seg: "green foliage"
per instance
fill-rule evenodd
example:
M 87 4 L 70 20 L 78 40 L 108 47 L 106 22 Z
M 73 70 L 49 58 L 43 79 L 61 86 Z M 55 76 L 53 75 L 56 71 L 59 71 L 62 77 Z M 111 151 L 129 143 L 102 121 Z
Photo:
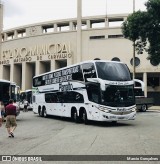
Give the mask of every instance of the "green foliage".
M 138 54 L 142 54 L 144 50 L 148 52 L 148 59 L 154 61 L 152 62 L 156 62 L 160 63 L 160 0 L 148 0 L 145 5 L 147 9 L 147 11 L 138 11 L 128 16 L 127 20 L 123 23 L 122 28 L 122 32 L 125 38 L 126 38 L 134 42 L 135 42 L 135 47 Z M 148 45 L 147 43 L 148 41 Z

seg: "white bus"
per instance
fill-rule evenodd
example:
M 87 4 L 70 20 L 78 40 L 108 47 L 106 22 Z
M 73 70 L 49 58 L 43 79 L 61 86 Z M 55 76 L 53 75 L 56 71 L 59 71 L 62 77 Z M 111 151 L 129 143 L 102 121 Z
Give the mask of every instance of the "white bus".
M 126 64 L 119 62 L 99 60 L 95 60 L 91 61 L 88 61 L 77 64 L 46 73 L 33 77 L 33 87 L 36 92 L 33 96 L 33 112 L 45 117 L 49 115 L 61 116 L 66 117 L 70 117 L 76 122 L 83 121 L 86 125 L 88 122 L 88 120 L 105 121 L 111 121 L 116 122 L 120 120 L 134 120 L 136 116 L 136 109 L 134 91 L 134 82 L 135 81 L 131 80 L 130 72 Z
M 30 89 L 23 91 L 20 92 L 20 108 L 21 110 L 24 109 L 24 101 L 26 100 L 28 103 L 28 107 L 26 107 L 30 110 L 34 109 L 33 108 L 32 103 L 32 90 Z

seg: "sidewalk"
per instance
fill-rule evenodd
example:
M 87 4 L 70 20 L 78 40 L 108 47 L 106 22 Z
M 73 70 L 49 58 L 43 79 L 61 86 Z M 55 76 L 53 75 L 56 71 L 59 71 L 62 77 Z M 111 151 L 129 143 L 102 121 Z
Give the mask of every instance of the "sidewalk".
M 151 110 L 160 110 L 160 106 L 152 106 L 147 109 Z

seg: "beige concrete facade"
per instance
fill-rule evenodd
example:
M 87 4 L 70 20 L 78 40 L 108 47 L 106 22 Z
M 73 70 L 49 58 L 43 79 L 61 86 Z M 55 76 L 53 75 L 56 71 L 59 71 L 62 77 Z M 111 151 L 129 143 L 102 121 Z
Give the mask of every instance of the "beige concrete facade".
M 115 15 L 107 15 L 87 17 L 82 18 L 82 23 L 81 28 L 77 28 L 78 24 L 77 19 L 71 19 L 57 20 L 28 25 L 15 28 L 3 31 L 2 27 L 3 21 L 1 18 L 0 27 L 1 32 L 0 39 L 0 79 L 4 79 L 14 81 L 20 86 L 22 90 L 29 89 L 32 87 L 32 77 L 39 74 L 62 67 L 77 63 L 78 62 L 98 58 L 106 60 L 115 60 L 115 58 L 127 64 L 131 72 L 133 71 L 133 67 L 131 63 L 133 59 L 133 49 L 132 42 L 123 37 L 121 29 L 121 23 L 127 18 L 128 14 L 117 14 Z M 157 105 L 158 101 L 160 88 L 160 81 L 159 77 L 160 73 L 160 66 L 147 59 L 148 54 L 145 53 L 141 55 L 136 54 L 136 60 L 137 64 L 136 69 L 136 77 L 144 81 L 146 85 L 145 95 L 154 96 L 157 100 Z M 2 18 L 2 11 L 0 16 Z

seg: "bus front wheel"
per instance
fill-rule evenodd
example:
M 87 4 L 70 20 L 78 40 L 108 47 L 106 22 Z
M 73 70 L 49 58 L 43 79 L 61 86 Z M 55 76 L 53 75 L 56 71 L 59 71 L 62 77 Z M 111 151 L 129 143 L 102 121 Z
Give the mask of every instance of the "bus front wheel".
M 41 118 L 42 116 L 42 111 L 40 107 L 38 110 L 38 113 Z

